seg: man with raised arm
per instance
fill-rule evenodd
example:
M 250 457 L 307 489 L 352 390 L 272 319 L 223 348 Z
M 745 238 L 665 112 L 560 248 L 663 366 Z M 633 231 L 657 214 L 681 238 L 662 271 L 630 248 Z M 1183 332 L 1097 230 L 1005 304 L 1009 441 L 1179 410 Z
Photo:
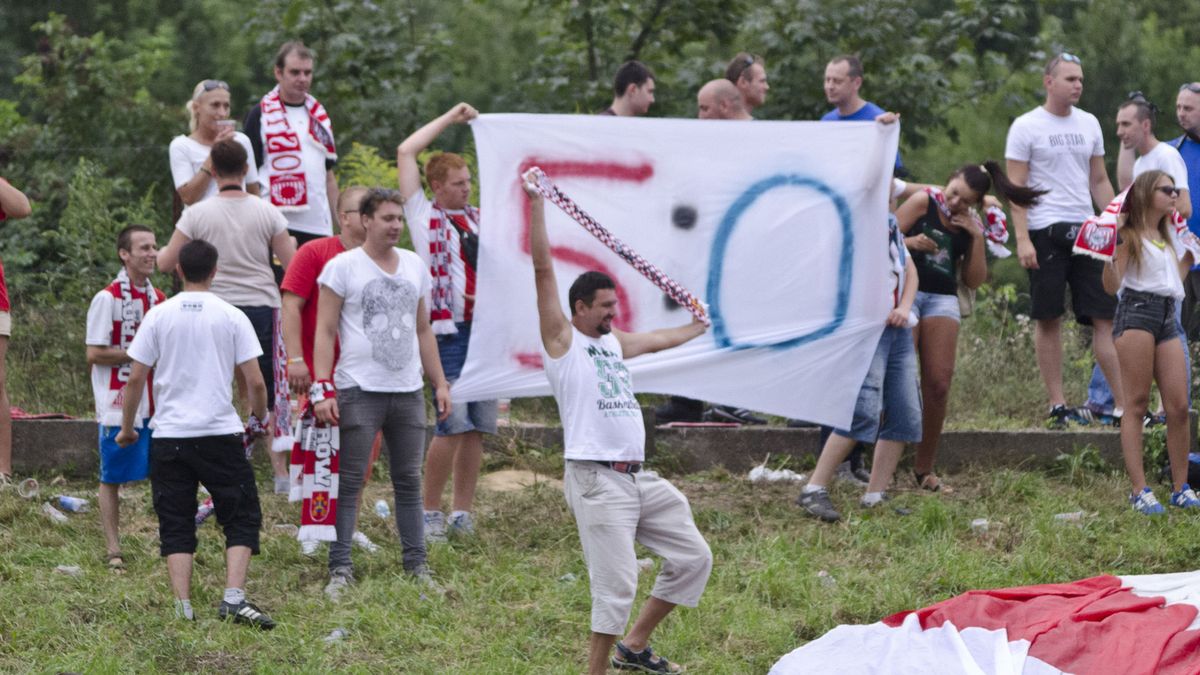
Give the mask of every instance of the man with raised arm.
M 570 319 L 562 311 L 545 224 L 543 199 L 532 186 L 525 184 L 531 211 L 530 245 L 534 268 L 545 371 L 557 402 L 564 431 L 565 461 L 564 494 L 574 515 L 589 574 L 592 598 L 589 673 L 604 674 L 609 666 L 652 672 L 679 672 L 679 666 L 651 652 L 649 634 L 676 605 L 697 606 L 713 565 L 710 549 L 694 523 L 688 501 L 678 489 L 652 471 L 643 471 L 645 435 L 640 407 L 624 359 L 672 348 L 705 333 L 704 325 L 696 321 L 681 327 L 629 334 L 612 328 L 617 302 L 614 281 L 597 271 L 582 273 L 569 290 Z M 664 559 L 653 589 L 629 632 L 625 631 L 636 594 L 638 573 L 635 540 Z M 616 640 L 616 655 L 609 657 Z
M 425 176 L 434 200 L 425 197 L 417 157 L 451 124 L 465 124 L 479 115 L 476 109 L 461 102 L 405 139 L 397 149 L 399 185 L 413 246 L 430 271 L 433 286 L 428 316 L 437 339 L 439 356 L 446 379 L 452 383 L 460 376 L 466 359 L 475 305 L 480 226 L 480 211 L 471 205 L 471 173 L 462 156 L 448 152 L 434 153 L 425 164 Z M 423 489 L 425 535 L 427 542 L 445 542 L 447 535 L 466 536 L 474 534 L 472 507 L 482 460 L 483 434 L 497 431 L 497 401 L 491 400 L 456 404 L 448 420 L 437 423 L 426 460 Z M 443 490 L 453 472 L 453 505 L 448 519 L 442 508 Z
M 196 543 L 197 486 L 203 485 L 212 495 L 216 518 L 224 530 L 226 546 L 226 584 L 218 618 L 265 629 L 274 628 L 275 622 L 245 598 L 245 582 L 251 556 L 258 553 L 262 515 L 253 470 L 245 452 L 243 432 L 262 434 L 267 413 L 266 387 L 257 361 L 262 349 L 248 317 L 210 291 L 217 270 L 218 250 L 204 240 L 191 240 L 180 248 L 177 267 L 184 281 L 183 291 L 146 314 L 127 352 L 133 364 L 125 392 L 121 429 L 114 440 L 125 448 L 140 438 L 134 424 L 150 371 L 154 370 L 155 411 L 150 425 L 154 432 L 150 457 L 150 475 L 154 508 L 159 521 L 160 554 L 165 557 L 179 618 L 195 620 L 189 596 Z M 245 429 L 232 403 L 231 384 L 235 367 L 247 383 L 250 417 Z

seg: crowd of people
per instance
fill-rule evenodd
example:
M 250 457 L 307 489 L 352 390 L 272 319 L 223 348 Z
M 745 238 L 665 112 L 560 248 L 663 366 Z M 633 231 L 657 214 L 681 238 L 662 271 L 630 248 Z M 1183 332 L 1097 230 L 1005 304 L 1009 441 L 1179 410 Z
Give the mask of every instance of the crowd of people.
M 404 572 L 434 588 L 426 546 L 474 533 L 473 505 L 485 434 L 497 431 L 497 401 L 454 404 L 449 393 L 465 362 L 475 307 L 481 213 L 471 204 L 472 175 L 464 158 L 448 151 L 417 160 L 449 127 L 475 119 L 477 110 L 462 102 L 405 138 L 397 148 L 398 188 L 351 186 L 339 192 L 334 172 L 338 157 L 329 112 L 310 92 L 315 55 L 299 41 L 282 45 L 273 64 L 277 85 L 251 108 L 238 132 L 227 83 L 209 78 L 197 84 L 187 105 L 190 131 L 169 143 L 170 172 L 183 209 L 166 246 L 159 251 L 153 228 L 133 223 L 115 236 L 121 269 L 88 308 L 86 341 L 99 425 L 101 518 L 108 565 L 121 570 L 118 486 L 149 477 L 178 617 L 194 620 L 190 594 L 199 488 L 207 490 L 226 541 L 226 588 L 218 616 L 269 630 L 275 621 L 245 596 L 249 559 L 259 551 L 260 499 L 249 457 L 256 438 L 266 436 L 277 495 L 289 493 L 289 396 L 307 400 L 318 422 L 340 428 L 336 540 L 329 545 L 327 596 L 335 601 L 355 583 L 352 548 L 363 486 L 378 455 L 387 455 Z M 958 333 L 972 291 L 988 278 L 987 210 L 1009 206 L 1019 262 L 1029 273 L 1036 358 L 1047 395 L 1048 425 L 1119 424 L 1134 509 L 1146 514 L 1163 512 L 1142 470 L 1142 428 L 1159 414 L 1149 406 L 1152 379 L 1160 388 L 1171 466 L 1170 506 L 1200 510 L 1200 499 L 1187 483 L 1189 372 L 1186 341 L 1200 335 L 1200 277 L 1177 222 L 1200 232 L 1193 182 L 1200 182 L 1200 83 L 1181 86 L 1175 108 L 1184 134 L 1167 143 L 1156 138 L 1156 107 L 1137 91 L 1116 108 L 1119 198 L 1105 168 L 1103 139 L 1096 117 L 1076 107 L 1084 82 L 1078 57 L 1063 52 L 1045 64 L 1045 102 L 1012 122 L 1002 164 L 992 159 L 964 163 L 939 186 L 911 183 L 897 153 L 887 240 L 891 310 L 858 396 L 850 429 L 825 429 L 818 464 L 796 501 L 805 512 L 827 522 L 841 519 L 828 493 L 836 477 L 861 485 L 865 509 L 885 501 L 905 445 L 915 444 L 914 478 L 919 489 L 949 491 L 933 469 L 949 401 Z M 681 492 L 643 465 L 644 429 L 625 359 L 678 346 L 705 333 L 700 322 L 638 334 L 616 330 L 616 283 L 599 272 L 585 272 L 569 287 L 569 316 L 560 305 L 540 194 L 527 183 L 543 361 L 564 427 L 565 495 L 577 524 L 592 587 L 590 671 L 616 667 L 670 673 L 679 667 L 650 650 L 651 631 L 677 605 L 696 606 L 711 572 L 712 555 Z M 771 90 L 763 58 L 741 52 L 695 95 L 700 119 L 752 121 Z M 863 64 L 848 54 L 827 63 L 823 87 L 831 109 L 821 120 L 895 123 L 898 116 L 862 98 Z M 1091 326 L 1096 368 L 1086 405 L 1068 406 L 1062 384 L 1062 326 L 1068 287 L 1075 321 Z M 612 103 L 599 115 L 645 116 L 654 104 L 655 74 L 633 60 L 616 72 Z M 764 423 L 754 411 L 674 397 L 656 411 L 659 423 Z M 11 432 L 2 364 L 12 325 L 0 268 L 0 480 L 11 480 Z M 1077 254 L 1080 228 L 1106 207 L 1116 215 L 1116 241 L 1108 257 Z M 650 596 L 627 630 L 637 588 L 636 540 L 665 559 Z M 24 217 L 32 207 L 20 191 L 0 179 L 0 219 Z M 150 282 L 155 270 L 180 276 L 183 290 L 168 298 Z M 438 415 L 434 437 L 426 452 L 426 380 Z M 448 514 L 441 500 L 452 475 L 453 497 Z M 396 247 L 407 225 L 414 250 Z M 235 405 L 232 382 L 250 422 L 244 424 Z M 862 446 L 875 445 L 869 471 Z

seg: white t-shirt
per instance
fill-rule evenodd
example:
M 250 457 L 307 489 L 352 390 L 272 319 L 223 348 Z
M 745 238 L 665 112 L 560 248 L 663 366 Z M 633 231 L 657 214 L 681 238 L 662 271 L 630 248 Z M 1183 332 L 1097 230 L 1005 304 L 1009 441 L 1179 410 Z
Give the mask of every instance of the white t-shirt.
M 128 351 L 131 358 L 154 369 L 155 413 L 150 425 L 158 438 L 188 438 L 241 433 L 245 428 L 232 403 L 232 379 L 235 366 L 260 357 L 262 351 L 249 319 L 239 310 L 210 292 L 183 292 L 152 308 L 145 317 Z
M 569 349 L 560 359 L 554 359 L 544 352 L 544 369 L 557 402 L 564 431 L 565 458 L 575 460 L 618 461 L 640 462 L 644 460 L 645 433 L 640 405 L 634 395 L 631 375 L 624 364 L 622 348 L 616 337 L 610 333 L 597 338 L 588 337 L 572 326 L 572 341 Z
M 123 310 L 118 283 L 114 282 L 94 296 L 88 310 L 85 343 L 90 346 L 107 347 L 120 347 L 122 325 L 121 314 Z M 96 420 L 103 426 L 121 426 L 123 413 L 124 385 L 128 377 L 128 367 L 95 364 L 91 368 L 91 380 L 95 402 Z M 134 336 L 148 305 L 143 289 L 131 287 Z M 150 379 L 144 389 L 135 420 L 137 425 L 150 416 L 151 396 Z M 161 291 L 154 290 L 160 304 L 164 299 Z
M 1090 164 L 1092 156 L 1104 156 L 1103 136 L 1096 117 L 1073 106 L 1068 116 L 1056 116 L 1040 106 L 1016 118 L 1009 130 L 1005 153 L 1006 159 L 1027 162 L 1029 166 L 1028 186 L 1050 191 L 1029 209 L 1028 230 L 1033 231 L 1044 229 L 1057 222 L 1080 223 L 1095 213 L 1090 188 Z
M 181 135 L 174 138 L 169 146 L 169 154 L 172 176 L 176 190 L 193 179 L 209 156 L 211 149 L 211 145 L 205 145 L 187 136 Z M 255 165 L 253 149 L 248 137 L 241 132 L 235 132 L 233 137 L 247 151 L 247 172 L 243 185 L 258 182 L 258 171 Z M 210 180 L 206 191 L 199 201 L 202 201 L 217 194 L 218 190 L 216 180 Z
M 212 292 L 226 301 L 238 306 L 279 308 L 282 304 L 271 266 L 271 239 L 287 230 L 287 220 L 275 206 L 252 195 L 241 193 L 236 197 L 222 196 L 198 203 L 184 212 L 175 228 L 192 240 L 202 239 L 212 244 L 218 251 L 217 273 L 211 288 Z
M 422 372 L 417 331 L 417 313 L 420 300 L 427 298 L 432 283 L 427 267 L 414 252 L 395 248 L 399 258 L 395 274 L 387 274 L 359 247 L 338 255 L 328 262 L 318 278 L 319 285 L 330 289 L 343 299 L 338 332 L 340 354 L 334 375 L 336 388 L 358 387 L 365 391 L 380 392 L 410 392 L 422 389 Z
M 307 109 L 302 105 L 284 105 L 290 126 L 301 139 L 302 154 L 305 167 L 314 167 L 306 172 L 306 188 L 308 208 L 297 210 L 284 211 L 289 229 L 319 236 L 331 236 L 333 232 L 326 177 L 326 156 L 324 150 L 309 138 L 309 129 L 310 117 Z M 269 187 L 265 171 L 259 171 L 260 194 L 264 200 L 270 200 Z
M 1173 226 L 1167 228 L 1169 233 L 1167 244 L 1161 248 L 1149 239 L 1143 238 L 1141 248 L 1140 265 L 1134 266 L 1131 261 L 1127 264 L 1124 277 L 1121 284 L 1121 290 L 1127 289 L 1175 298 L 1181 300 L 1185 297 L 1179 266 L 1179 260 L 1185 252 L 1176 239 Z
M 1177 149 L 1167 143 L 1159 142 L 1151 151 L 1137 158 L 1134 163 L 1132 175 L 1134 179 L 1146 171 L 1153 170 L 1159 170 L 1168 174 L 1174 181 L 1176 187 L 1184 190 L 1188 189 L 1188 173 L 1186 165 Z

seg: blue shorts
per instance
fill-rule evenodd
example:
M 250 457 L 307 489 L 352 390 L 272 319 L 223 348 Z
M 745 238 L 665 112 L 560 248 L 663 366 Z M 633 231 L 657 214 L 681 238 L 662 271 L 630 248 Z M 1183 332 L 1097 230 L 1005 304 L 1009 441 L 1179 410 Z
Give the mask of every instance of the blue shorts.
M 116 444 L 115 438 L 120 430 L 120 426 L 109 426 L 99 425 L 100 483 L 117 484 L 147 479 L 149 471 L 149 454 L 152 432 L 148 425 L 149 420 L 144 420 L 137 442 L 123 448 Z
M 918 291 L 912 307 L 914 314 L 920 319 L 939 317 L 949 318 L 961 324 L 961 311 L 958 296 L 946 294 Z
M 497 401 L 492 400 L 459 404 L 455 404 L 448 419 L 437 423 L 435 429 L 435 436 L 455 435 L 472 431 L 477 431 L 494 434 L 497 430 Z M 471 328 L 470 322 L 455 322 L 458 332 L 454 334 L 437 336 L 439 355 L 445 376 L 449 382 L 455 381 L 461 373 L 466 358 Z
M 917 363 L 911 328 L 886 327 L 883 331 L 858 397 L 850 430 L 835 429 L 833 433 L 864 443 L 875 443 L 878 439 L 914 443 L 922 440 L 922 410 L 918 385 Z

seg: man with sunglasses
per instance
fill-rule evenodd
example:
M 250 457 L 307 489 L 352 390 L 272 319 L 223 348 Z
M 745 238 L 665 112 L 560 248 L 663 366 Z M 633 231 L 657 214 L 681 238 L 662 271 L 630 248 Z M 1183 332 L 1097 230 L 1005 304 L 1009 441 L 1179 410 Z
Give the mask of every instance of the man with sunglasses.
M 1184 133 L 1165 144 L 1177 150 L 1182 158 L 1188 173 L 1188 183 L 1176 182 L 1176 186 L 1182 188 L 1186 186 L 1189 199 L 1176 201 L 1177 206 L 1191 208 L 1187 226 L 1194 233 L 1200 233 L 1200 82 L 1189 82 L 1180 86 L 1176 101 L 1176 112 L 1178 123 Z M 1183 307 L 1183 323 L 1188 341 L 1200 340 L 1200 313 L 1197 309 L 1197 304 L 1200 300 L 1200 264 L 1194 266 L 1184 282 L 1186 298 Z
M 761 57 L 744 52 L 740 52 L 729 63 L 726 70 L 726 79 L 735 85 L 741 96 L 746 115 L 752 118 L 754 109 L 764 104 L 769 87 L 764 62 Z
M 1048 426 L 1062 429 L 1071 421 L 1086 424 L 1088 419 L 1066 404 L 1062 380 L 1062 322 L 1065 290 L 1070 285 L 1074 315 L 1079 323 L 1093 326 L 1093 353 L 1114 392 L 1118 409 L 1123 407 L 1119 369 L 1111 332 L 1116 303 L 1115 298 L 1103 290 L 1101 261 L 1071 253 L 1080 224 L 1110 202 L 1115 195 L 1105 167 L 1103 137 L 1097 118 L 1075 106 L 1083 91 L 1083 71 L 1079 58 L 1067 52 L 1051 58 L 1044 70 L 1043 84 L 1046 92 L 1043 104 L 1016 119 L 1009 130 L 1006 144 L 1007 174 L 1013 183 L 1048 191 L 1035 206 L 1027 209 L 1012 205 L 1012 217 L 1019 261 L 1028 270 L 1032 303 L 1031 317 L 1035 322 L 1035 353 L 1049 403 Z

